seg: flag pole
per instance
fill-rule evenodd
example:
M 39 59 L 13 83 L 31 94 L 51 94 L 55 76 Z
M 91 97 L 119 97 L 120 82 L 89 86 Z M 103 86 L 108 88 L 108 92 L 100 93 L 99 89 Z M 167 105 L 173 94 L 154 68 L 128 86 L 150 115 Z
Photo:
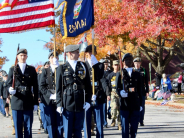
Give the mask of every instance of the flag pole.
M 63 63 L 67 62 L 66 61 L 66 54 L 65 50 L 66 46 L 66 41 L 64 44 L 64 52 L 63 59 Z
M 54 27 L 54 58 L 56 58 L 56 37 L 55 24 Z M 55 70 L 55 74 L 54 77 L 55 75 L 54 81 L 55 79 L 55 85 L 56 83 L 56 67 Z M 56 92 L 56 84 L 55 86 L 55 94 Z
M 94 68 L 92 68 L 92 89 L 93 95 L 95 95 L 95 91 L 94 78 Z M 94 56 L 94 27 L 92 30 L 92 53 Z

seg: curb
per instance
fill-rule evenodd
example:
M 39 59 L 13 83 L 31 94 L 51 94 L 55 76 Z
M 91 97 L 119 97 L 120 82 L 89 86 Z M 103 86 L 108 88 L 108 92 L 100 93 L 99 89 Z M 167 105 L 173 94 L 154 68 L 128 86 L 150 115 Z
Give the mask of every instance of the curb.
M 161 105 L 162 102 L 158 101 L 153 101 L 147 100 L 146 99 L 145 104 L 149 104 L 161 106 L 167 106 L 172 107 L 178 109 L 184 109 L 184 104 L 177 103 L 169 102 L 164 105 Z

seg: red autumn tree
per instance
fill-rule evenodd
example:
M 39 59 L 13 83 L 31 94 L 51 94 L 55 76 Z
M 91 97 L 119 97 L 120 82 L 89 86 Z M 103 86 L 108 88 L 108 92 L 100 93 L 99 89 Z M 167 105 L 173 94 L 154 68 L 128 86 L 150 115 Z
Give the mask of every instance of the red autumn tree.
M 122 45 L 124 49 L 128 49 L 128 45 L 133 44 L 137 49 L 138 53 L 140 52 L 151 62 L 153 67 L 157 72 L 161 74 L 172 58 L 176 53 L 178 56 L 184 54 L 183 46 L 184 26 L 184 4 L 182 0 L 120 0 L 113 0 L 109 1 L 103 0 L 95 0 L 95 24 L 96 26 L 95 31 L 97 35 L 99 40 L 99 44 L 101 47 L 105 46 L 110 43 L 112 47 L 116 48 L 117 45 Z M 163 52 L 165 49 L 168 53 L 166 57 L 163 57 Z

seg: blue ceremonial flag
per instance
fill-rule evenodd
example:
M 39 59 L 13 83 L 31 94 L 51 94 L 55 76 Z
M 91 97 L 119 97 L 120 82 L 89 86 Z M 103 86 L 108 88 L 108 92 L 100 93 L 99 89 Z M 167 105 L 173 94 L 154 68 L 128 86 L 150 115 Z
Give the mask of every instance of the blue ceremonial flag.
M 93 4 L 93 0 L 58 0 L 57 4 L 55 8 L 57 11 L 57 9 L 61 9 L 60 20 L 60 28 L 63 39 L 67 37 L 75 37 L 80 34 L 90 29 L 94 24 L 94 15 Z

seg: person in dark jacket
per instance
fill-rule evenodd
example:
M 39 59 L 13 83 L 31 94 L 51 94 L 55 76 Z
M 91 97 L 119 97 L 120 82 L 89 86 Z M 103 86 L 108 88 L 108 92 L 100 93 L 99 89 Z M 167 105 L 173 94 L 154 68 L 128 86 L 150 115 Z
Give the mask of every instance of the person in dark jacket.
M 1 95 L 1 99 L 3 99 L 3 103 L 5 110 L 6 114 L 6 118 L 7 117 L 11 116 L 9 114 L 9 104 L 10 100 L 9 95 L 7 84 L 8 74 L 5 72 L 3 72 L 2 77 L 3 75 L 3 79 L 4 81 L 0 87 L 2 87 L 0 89 Z
M 122 59 L 124 66 L 123 71 L 122 69 L 123 79 L 122 81 L 123 83 L 121 87 L 122 89 L 122 87 L 124 88 L 117 92 L 119 92 L 119 96 L 121 97 L 120 108 L 120 113 L 122 128 L 122 138 L 130 138 L 128 137 L 135 138 L 136 136 L 138 127 L 138 123 L 140 118 L 140 111 L 142 111 L 142 97 L 141 86 L 140 81 L 141 83 L 140 73 L 136 71 L 136 70 L 132 68 L 133 62 L 133 57 L 130 53 L 126 53 L 123 57 Z
M 86 132 L 84 134 L 86 138 L 88 133 L 88 138 L 92 137 L 91 136 L 91 129 L 94 130 L 91 127 L 93 123 L 93 121 L 91 124 L 91 118 L 92 112 L 93 112 L 96 124 L 96 137 L 98 138 L 102 138 L 104 137 L 103 130 L 103 122 L 104 124 L 103 117 L 103 105 L 106 101 L 106 96 L 109 96 L 110 99 L 110 96 L 105 93 L 108 92 L 108 87 L 106 79 L 104 77 L 104 65 L 97 60 L 95 56 L 97 54 L 96 47 L 95 45 L 94 48 L 94 55 L 92 55 L 92 45 L 88 45 L 85 51 L 85 52 L 87 59 L 86 63 L 89 74 L 89 75 L 91 78 L 91 83 L 92 81 L 92 67 L 94 70 L 94 77 L 95 93 L 93 93 L 92 98 L 91 108 L 87 111 L 87 135 Z M 92 87 L 91 88 L 92 90 Z
M 45 132 L 43 133 L 48 134 L 47 127 L 47 122 L 44 111 L 45 105 L 42 101 L 41 99 L 43 99 L 43 97 L 40 91 L 40 89 L 39 90 L 38 94 L 39 102 L 39 107 L 41 119 L 42 125 L 41 123 L 41 128 L 43 125 L 44 131 Z M 50 67 L 50 62 L 48 61 L 43 64 L 45 65 L 41 67 L 39 71 L 38 78 L 38 85 L 40 85 L 40 80 L 42 71 L 45 67 L 45 69 Z M 40 86 L 38 87 L 40 88 Z
M 68 45 L 65 49 L 68 59 L 66 63 L 62 65 L 61 65 L 57 68 L 56 87 L 56 92 L 57 112 L 63 115 L 63 122 L 64 128 L 65 138 L 82 138 L 82 134 L 81 132 L 85 118 L 85 113 L 90 107 L 91 96 L 92 94 L 90 81 L 90 77 L 85 63 L 78 61 L 77 61 L 79 57 L 79 45 Z
M 111 95 L 110 91 L 108 91 L 104 90 L 106 91 L 106 95 L 109 95 L 105 97 L 107 98 L 107 101 L 103 104 L 103 119 L 104 121 L 103 125 L 106 129 L 108 127 L 107 118 L 107 113 L 110 109 L 110 102 L 109 104 L 110 101 L 110 95 Z M 107 85 L 109 86 L 108 83 L 108 75 L 112 72 L 109 68 L 109 63 L 107 59 L 99 61 L 104 64 L 104 77 L 106 80 L 107 81 Z M 109 105 L 108 110 L 108 111 L 107 110 L 107 102 L 108 100 Z M 108 118 L 112 119 L 111 118 L 111 114 L 110 116 L 109 113 L 108 114 Z
M 145 68 L 141 67 L 141 58 L 138 57 L 133 60 L 135 68 L 136 71 L 140 73 L 141 79 L 141 83 L 140 81 L 141 85 L 142 99 L 142 105 L 141 105 L 143 109 L 144 110 L 140 111 L 140 126 L 144 126 L 144 122 L 145 106 L 145 100 L 147 95 L 148 97 L 149 90 L 148 81 L 148 77 L 147 72 Z
M 3 99 L 0 98 L 0 111 L 3 116 L 6 117 L 6 114 L 3 102 Z M 2 74 L 4 71 L 5 70 L 1 70 L 0 73 L 0 86 L 1 86 L 0 89 L 2 86 L 1 85 L 3 85 L 3 79 Z M 1 96 L 1 95 L 0 94 L 0 96 Z
M 9 93 L 12 95 L 11 104 L 13 119 L 15 128 L 16 138 L 23 138 L 22 127 L 23 121 L 24 123 L 24 137 L 28 138 L 32 138 L 32 132 L 33 114 L 33 110 L 37 112 L 38 104 L 38 91 L 37 74 L 35 68 L 26 64 L 27 57 L 27 50 L 25 49 L 20 49 L 17 53 L 18 64 L 17 65 L 10 68 L 8 76 L 7 84 L 9 88 Z M 15 88 L 12 87 L 13 79 L 13 73 L 15 76 Z
M 47 125 L 47 129 L 49 136 L 49 138 L 62 138 L 63 136 L 63 123 L 62 116 L 56 111 L 57 107 L 56 100 L 56 90 L 55 75 L 56 71 L 54 70 L 59 66 L 58 59 L 59 61 L 58 53 L 56 53 L 56 57 L 54 57 L 54 52 L 50 52 L 48 56 L 48 58 L 50 62 L 50 66 L 49 68 L 45 68 L 42 70 L 39 87 L 40 93 L 40 99 L 44 105 L 44 110 L 45 118 Z

